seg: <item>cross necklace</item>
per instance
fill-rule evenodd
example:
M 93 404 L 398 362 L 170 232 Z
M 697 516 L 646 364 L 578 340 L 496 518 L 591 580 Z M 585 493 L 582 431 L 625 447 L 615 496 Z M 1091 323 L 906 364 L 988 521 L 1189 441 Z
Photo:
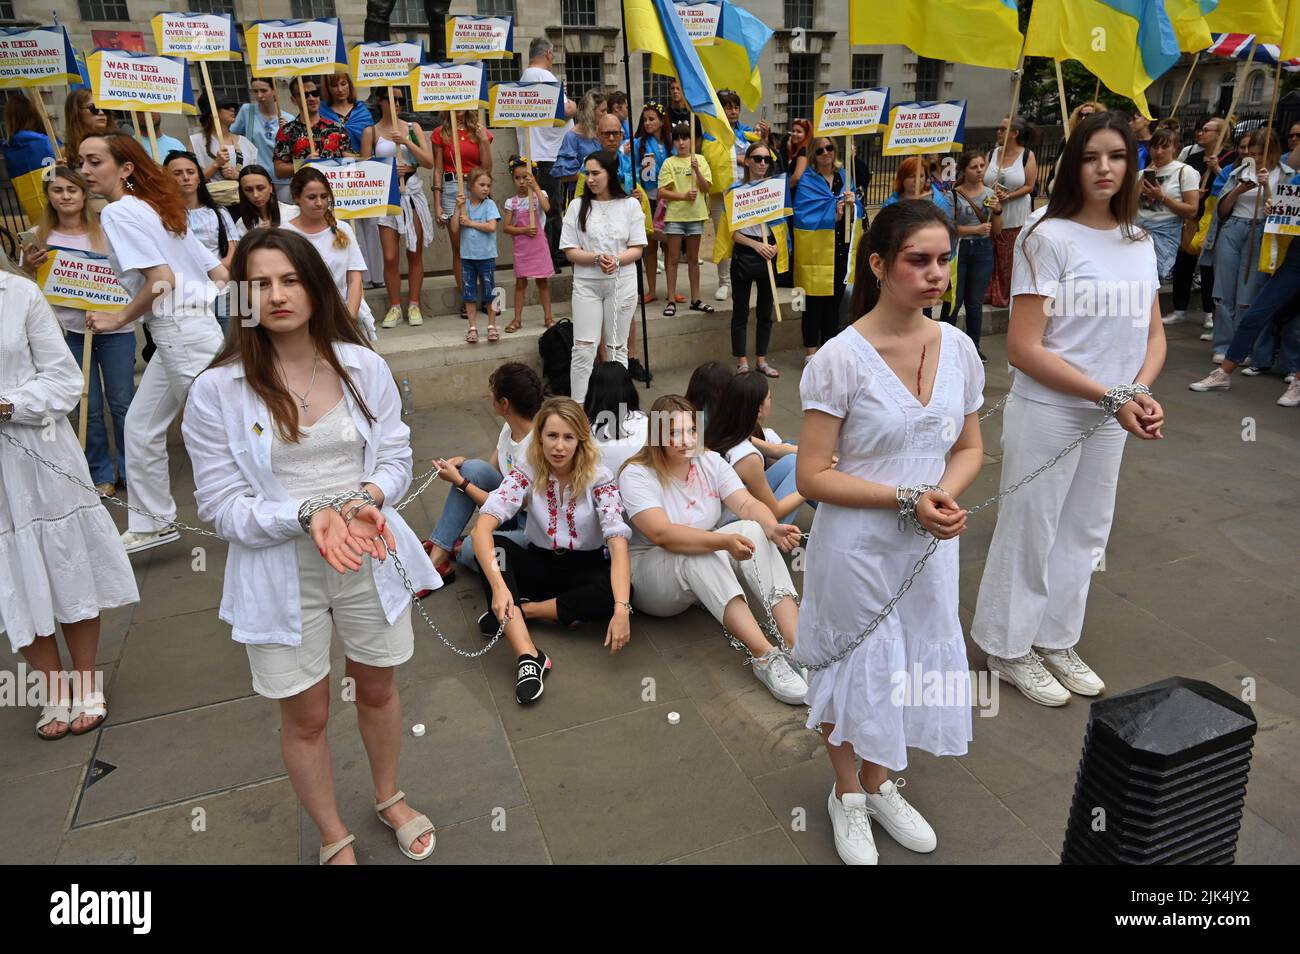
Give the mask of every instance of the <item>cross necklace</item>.
M 314 358 L 312 372 L 308 387 L 304 393 L 300 394 L 292 389 L 288 384 L 287 376 L 284 372 L 283 366 L 281 364 L 281 376 L 286 388 L 297 400 L 302 411 L 307 411 L 310 405 L 307 401 L 307 397 L 313 388 L 316 376 L 319 359 L 319 354 L 317 353 Z

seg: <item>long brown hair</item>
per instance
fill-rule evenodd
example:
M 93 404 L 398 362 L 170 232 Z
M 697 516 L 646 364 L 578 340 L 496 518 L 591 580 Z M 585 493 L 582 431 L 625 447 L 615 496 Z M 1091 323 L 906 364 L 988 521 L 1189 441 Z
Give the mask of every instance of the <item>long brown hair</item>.
M 335 248 L 346 248 L 349 243 L 348 235 L 338 228 L 333 208 L 334 194 L 328 178 L 318 170 L 309 166 L 303 166 L 294 175 L 290 183 L 291 196 L 297 201 L 308 183 L 317 182 L 323 185 L 330 199 L 330 203 L 325 212 L 325 218 L 329 228 L 333 235 L 333 244 Z
M 235 288 L 253 290 L 248 294 L 235 295 L 230 333 L 211 367 L 242 363 L 248 384 L 268 408 L 281 440 L 296 443 L 301 437 L 297 403 L 291 395 L 276 368 L 274 347 L 266 330 L 253 316 L 253 296 L 257 293 L 249 281 L 249 258 L 254 251 L 277 250 L 289 259 L 311 301 L 311 313 L 308 329 L 317 353 L 336 373 L 368 421 L 377 421 L 360 391 L 337 357 L 333 344 L 341 342 L 370 347 L 347 309 L 323 259 L 307 239 L 289 230 L 268 227 L 250 231 L 236 246 L 230 269 L 231 280 Z
M 90 128 L 82 121 L 81 112 L 83 107 L 92 105 L 92 95 L 89 89 L 82 88 L 73 92 L 65 98 L 64 111 L 64 155 L 68 165 L 75 167 L 79 162 L 79 150 L 81 141 L 91 135 L 105 135 L 118 131 L 115 124 L 110 117 L 106 127 L 102 132 Z
M 92 250 L 102 252 L 106 250 L 106 240 L 100 224 L 98 213 L 89 201 L 90 195 L 88 185 L 79 172 L 63 165 L 55 166 L 44 181 L 43 190 L 46 196 L 46 202 L 40 223 L 36 227 L 35 237 L 40 245 L 46 245 L 51 231 L 58 230 L 60 223 L 58 213 L 48 199 L 48 192 L 51 185 L 56 179 L 66 180 L 80 189 L 83 194 L 83 205 L 80 215 L 82 225 L 86 228 Z
M 544 402 L 534 418 L 531 441 L 526 451 L 526 459 L 536 478 L 535 486 L 544 485 L 546 477 L 553 476 L 553 470 L 543 448 L 542 438 L 548 418 L 556 415 L 573 430 L 578 439 L 572 462 L 570 481 L 574 497 L 582 496 L 594 482 L 601 457 L 601 452 L 591 433 L 589 421 L 582 407 L 568 397 L 552 397 Z
M 174 177 L 159 167 L 132 136 L 119 132 L 110 132 L 84 138 L 102 138 L 118 166 L 132 163 L 133 169 L 127 180 L 129 193 L 149 205 L 158 215 L 167 231 L 182 237 L 188 229 L 187 210 Z
M 667 457 L 667 440 L 671 427 L 671 414 L 685 413 L 695 422 L 696 409 L 685 397 L 670 394 L 662 396 L 655 401 L 650 410 L 650 432 L 646 443 L 640 450 L 625 461 L 623 468 L 635 464 L 647 467 L 655 473 L 661 485 L 666 486 L 671 475 Z M 702 439 L 697 428 L 697 439 Z

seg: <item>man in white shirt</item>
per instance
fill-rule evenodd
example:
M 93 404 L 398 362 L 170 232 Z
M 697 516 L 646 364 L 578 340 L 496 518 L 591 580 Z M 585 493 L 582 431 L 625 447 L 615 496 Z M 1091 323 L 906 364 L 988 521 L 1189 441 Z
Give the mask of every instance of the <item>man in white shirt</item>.
M 557 271 L 569 264 L 559 247 L 563 205 L 560 184 L 551 175 L 551 169 L 565 135 L 573 127 L 572 118 L 576 113 L 576 103 L 565 96 L 565 115 L 568 121 L 561 127 L 524 129 L 519 132 L 521 153 L 537 164 L 537 182 L 548 196 L 553 210 L 560 210 L 561 214 L 548 215 L 544 225 L 553 260 Z M 559 82 L 553 71 L 555 57 L 553 43 L 544 37 L 537 37 L 530 42 L 528 67 L 520 75 L 520 82 Z

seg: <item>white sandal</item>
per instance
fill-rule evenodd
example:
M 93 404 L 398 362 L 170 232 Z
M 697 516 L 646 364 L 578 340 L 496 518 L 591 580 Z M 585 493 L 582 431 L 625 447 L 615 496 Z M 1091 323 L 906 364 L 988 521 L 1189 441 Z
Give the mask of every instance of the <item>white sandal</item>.
M 396 837 L 400 849 L 406 857 L 418 861 L 428 858 L 434 851 L 436 839 L 434 835 L 435 827 L 426 815 L 419 814 L 395 829 Z M 395 795 L 381 803 L 375 805 L 375 809 L 380 821 L 392 830 L 394 826 L 380 813 L 406 798 L 404 791 L 398 791 Z M 410 849 L 414 842 L 425 833 L 430 835 L 429 845 L 420 855 Z
M 47 705 L 42 708 L 40 717 L 35 727 L 37 736 L 44 741 L 52 741 L 64 738 L 70 733 L 71 723 L 70 707 L 66 705 Z M 40 729 L 55 722 L 63 722 L 66 727 L 64 731 L 54 735 L 42 733 Z
M 319 865 L 325 865 L 346 847 L 355 842 L 355 835 L 349 833 L 346 837 L 332 844 L 323 846 L 319 850 Z
M 104 695 L 98 692 L 92 692 L 83 700 L 78 700 L 74 698 L 70 713 L 69 726 L 69 732 L 73 735 L 83 735 L 98 729 L 104 722 L 107 716 L 106 701 Z M 73 728 L 72 723 L 82 716 L 93 718 L 97 720 L 90 727 L 79 730 Z

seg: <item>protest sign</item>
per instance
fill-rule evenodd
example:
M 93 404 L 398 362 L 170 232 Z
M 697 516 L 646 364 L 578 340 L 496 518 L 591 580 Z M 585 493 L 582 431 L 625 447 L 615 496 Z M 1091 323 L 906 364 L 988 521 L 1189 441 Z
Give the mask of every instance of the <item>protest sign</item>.
M 718 33 L 722 12 L 722 4 L 715 2 L 692 0 L 675 0 L 673 6 L 690 40 L 697 45 L 710 45 L 714 43 Z
M 405 85 L 411 71 L 425 60 L 425 51 L 420 43 L 379 41 L 381 42 L 364 42 L 353 46 L 349 52 L 349 64 L 354 84 L 358 89 L 376 86 Z
M 462 16 L 446 17 L 446 41 L 447 55 L 452 59 L 507 58 L 513 55 L 513 23 L 511 17 L 477 16 Z
M 197 110 L 187 62 L 180 58 L 111 50 L 97 50 L 87 58 L 94 104 L 102 109 L 141 110 L 152 112 L 196 114 Z
M 424 64 L 410 71 L 407 81 L 411 91 L 412 109 L 416 111 L 436 111 L 479 108 L 487 105 L 487 87 L 484 68 L 481 63 L 463 62 Z
M 490 87 L 489 95 L 490 109 L 490 127 L 532 127 L 559 126 L 564 124 L 564 97 L 562 83 L 539 82 L 514 82 L 497 84 Z
M 792 213 L 787 204 L 787 179 L 782 175 L 743 184 L 733 185 L 724 195 L 724 203 L 731 230 L 735 231 L 742 228 L 787 217 Z
M 328 180 L 334 195 L 333 213 L 342 220 L 376 217 L 401 214 L 399 180 L 397 175 L 395 157 L 384 159 L 354 160 L 346 159 L 313 160 L 305 164 L 322 172 Z
M 1264 232 L 1288 235 L 1300 235 L 1300 185 L 1279 184 L 1271 201 L 1269 214 L 1266 219 Z
M 74 49 L 66 29 L 60 25 L 25 29 L 0 29 L 0 88 L 33 87 L 44 85 L 63 85 L 77 82 L 80 78 Z
M 37 272 L 37 281 L 49 305 L 91 310 L 120 310 L 130 302 L 131 297 L 120 283 L 107 255 L 50 245 L 48 258 Z
M 964 136 L 965 100 L 943 102 L 914 102 L 898 104 L 891 109 L 882 155 L 926 154 L 950 151 L 961 146 Z
M 160 13 L 151 20 L 157 50 L 161 55 L 178 56 L 194 61 L 219 60 L 237 60 L 241 58 L 233 14 Z
M 816 99 L 814 106 L 814 136 L 848 136 L 881 132 L 883 119 L 888 111 L 889 89 L 885 87 L 859 90 L 831 90 Z
M 336 18 L 310 20 L 270 20 L 256 21 L 245 30 L 245 43 L 248 50 L 252 75 L 256 77 L 281 77 L 339 72 L 348 67 L 348 61 L 340 21 Z

